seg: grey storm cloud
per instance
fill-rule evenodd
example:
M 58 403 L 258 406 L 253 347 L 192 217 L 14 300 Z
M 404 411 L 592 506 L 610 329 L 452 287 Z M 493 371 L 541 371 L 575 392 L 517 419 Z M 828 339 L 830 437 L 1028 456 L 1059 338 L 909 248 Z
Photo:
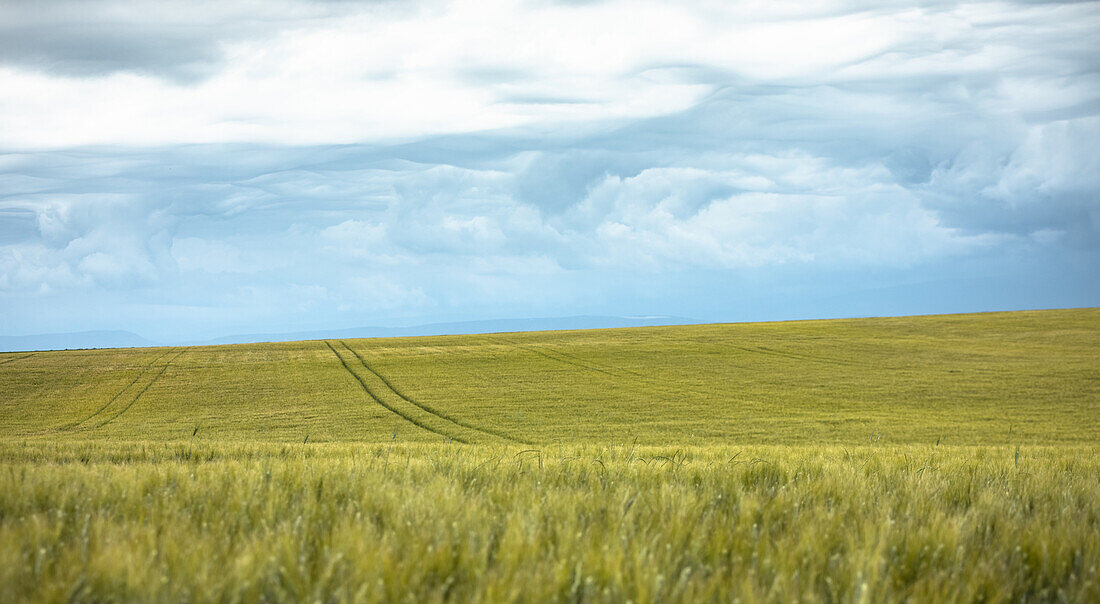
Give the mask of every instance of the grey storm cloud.
M 410 8 L 385 0 L 313 0 L 262 2 L 242 1 L 203 1 L 197 2 L 141 0 L 0 0 L 0 64 L 9 64 L 62 75 L 91 76 L 121 72 L 144 73 L 184 83 L 196 81 L 215 73 L 223 64 L 226 45 L 241 41 L 269 38 L 284 30 L 365 10 L 406 10 Z

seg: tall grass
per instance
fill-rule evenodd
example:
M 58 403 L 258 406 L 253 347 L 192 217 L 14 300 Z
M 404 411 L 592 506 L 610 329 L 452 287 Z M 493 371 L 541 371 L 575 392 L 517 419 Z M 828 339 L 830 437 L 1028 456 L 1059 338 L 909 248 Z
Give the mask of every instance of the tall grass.
M 875 446 L 621 447 L 562 445 L 533 450 L 507 446 L 191 443 L 8 442 L 0 450 L 0 601 L 198 600 L 203 601 L 692 601 L 1098 601 L 1100 597 L 1100 450 L 1089 446 L 1037 447 L 998 447 Z

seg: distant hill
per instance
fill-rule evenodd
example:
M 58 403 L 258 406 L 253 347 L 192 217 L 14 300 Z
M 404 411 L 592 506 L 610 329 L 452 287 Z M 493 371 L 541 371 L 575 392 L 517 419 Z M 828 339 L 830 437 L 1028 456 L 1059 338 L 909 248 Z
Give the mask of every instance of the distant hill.
M 104 348 L 124 348 L 154 346 L 158 344 L 131 332 L 118 330 L 114 331 L 102 330 L 67 333 L 59 333 L 16 336 L 0 336 L 0 350 L 4 352 Z
M 660 316 L 638 317 L 590 316 L 574 316 L 570 317 L 488 320 L 426 324 L 404 327 L 362 327 L 341 329 L 278 333 L 232 335 L 194 344 L 224 344 L 277 342 L 328 339 L 425 336 L 436 335 L 459 335 L 487 333 L 588 329 L 699 324 L 697 320 L 680 317 Z
M 490 320 L 426 324 L 403 327 L 364 327 L 296 332 L 229 335 L 209 340 L 185 342 L 192 345 L 239 344 L 325 339 L 423 336 L 434 335 L 459 335 L 485 333 L 586 329 L 697 324 L 701 321 L 680 317 L 657 316 L 645 317 L 576 316 L 570 317 Z M 18 336 L 0 336 L 0 352 L 103 348 L 125 348 L 180 344 L 180 342 L 153 342 L 129 331 L 87 331 L 83 332 L 42 334 Z

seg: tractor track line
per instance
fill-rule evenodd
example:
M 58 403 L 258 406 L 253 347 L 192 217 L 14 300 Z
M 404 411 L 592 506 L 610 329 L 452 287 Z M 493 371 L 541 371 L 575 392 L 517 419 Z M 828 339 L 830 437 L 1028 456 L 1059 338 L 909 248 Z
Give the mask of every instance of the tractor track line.
M 548 359 L 561 363 L 600 373 L 611 377 L 617 380 L 627 379 L 601 368 L 595 367 L 565 358 L 560 358 L 552 355 L 536 347 L 513 343 L 514 346 L 531 352 Z
M 340 344 L 354 355 L 362 366 L 378 378 L 401 399 L 413 405 L 430 414 L 465 428 L 521 444 L 532 444 L 513 437 L 507 434 L 484 428 L 454 418 L 429 406 L 414 400 L 404 394 L 399 390 L 386 378 L 367 363 L 360 354 L 341 340 Z
M 609 366 L 605 366 L 570 355 L 562 353 L 555 349 L 546 346 L 546 350 L 534 346 L 512 343 L 516 347 L 539 355 L 551 360 L 590 371 L 597 372 L 619 381 L 637 380 L 646 383 L 649 387 L 664 390 L 666 394 L 679 395 L 685 393 L 701 395 L 701 393 L 691 390 L 683 390 L 671 389 L 666 384 L 642 374 Z
M 88 416 L 75 422 L 62 426 L 61 429 L 69 429 L 74 428 L 98 415 L 108 408 L 131 387 L 140 380 L 143 375 L 159 360 L 172 352 L 169 350 L 159 355 L 142 368 L 138 375 L 122 389 L 115 394 L 106 404 Z
M 117 413 L 111 417 L 95 426 L 97 428 L 104 426 L 116 419 L 132 407 L 166 371 L 168 367 L 184 353 L 187 349 L 186 348 L 179 351 L 175 356 L 170 359 L 161 367 L 159 372 L 137 393 L 133 400 Z
M 429 432 L 467 444 L 467 441 L 444 433 L 430 427 L 405 414 L 385 403 L 377 396 L 373 393 L 362 378 L 354 372 L 344 359 L 336 350 L 327 339 L 325 343 L 337 358 L 346 371 L 354 378 L 373 401 L 379 405 L 412 424 Z
M 18 360 L 25 359 L 36 355 L 33 353 L 22 356 L 11 358 L 6 359 L 2 361 L 0 361 L 0 365 L 2 365 L 13 362 Z
M 836 359 L 815 356 L 798 353 L 777 350 L 762 346 L 758 346 L 754 348 L 739 346 L 734 346 L 734 348 L 747 352 L 758 354 L 776 356 L 793 360 L 797 360 L 851 367 L 857 367 L 860 365 Z M 580 364 L 592 365 L 590 369 L 598 371 L 597 367 L 602 367 L 608 370 L 632 375 L 649 382 L 648 376 L 623 368 L 601 364 L 549 347 L 545 347 L 555 354 L 576 361 Z
M 633 380 L 648 385 L 644 387 L 632 387 L 638 392 L 655 391 L 662 393 L 667 396 L 681 397 L 686 394 L 704 398 L 712 396 L 725 397 L 730 396 L 728 392 L 707 389 L 702 391 L 691 388 L 676 388 L 639 373 L 615 367 L 605 366 L 609 369 L 600 368 L 596 363 L 563 353 L 555 349 L 549 348 L 554 354 L 565 358 L 560 358 L 530 345 L 526 345 L 510 342 L 513 346 L 539 355 L 554 361 L 603 374 L 621 382 L 629 382 Z M 617 371 L 628 375 L 615 374 L 611 371 Z
M 759 349 L 773 354 L 782 355 L 797 359 L 829 364 L 852 367 L 866 367 L 860 364 L 829 357 L 819 357 L 803 353 L 776 350 L 762 346 L 758 346 Z
M 688 394 L 700 397 L 716 396 L 722 398 L 727 398 L 731 395 L 728 391 L 705 387 L 700 390 L 693 388 L 678 388 L 672 387 L 643 373 L 620 367 L 597 362 L 547 346 L 540 348 L 505 340 L 505 342 L 515 347 L 530 351 L 549 359 L 588 370 L 599 372 L 619 380 L 636 380 L 649 385 L 650 389 L 658 390 L 670 395 L 677 396 Z M 552 355 L 558 355 L 564 358 L 558 358 Z M 752 351 L 763 354 L 767 352 Z M 549 350 L 552 354 L 544 351 Z
M 740 346 L 732 346 L 735 348 L 750 353 L 777 357 L 800 361 L 805 361 L 844 366 L 855 366 L 837 360 L 798 355 L 798 354 L 780 351 L 760 346 L 755 348 Z
M 657 391 L 663 391 L 663 394 L 673 396 L 681 396 L 685 393 L 700 396 L 699 392 L 670 390 L 666 385 L 648 378 L 635 378 L 616 374 L 601 368 L 595 367 L 565 358 L 552 355 L 536 347 L 511 342 L 514 347 L 530 352 L 559 363 L 602 374 L 618 382 L 627 384 L 629 388 L 641 393 Z M 633 384 L 630 380 L 636 380 L 640 384 Z
M 552 353 L 575 361 L 593 366 L 602 368 L 610 372 L 616 372 L 623 373 L 646 380 L 651 379 L 647 376 L 638 372 L 620 367 L 596 362 L 547 346 L 546 349 L 551 351 Z

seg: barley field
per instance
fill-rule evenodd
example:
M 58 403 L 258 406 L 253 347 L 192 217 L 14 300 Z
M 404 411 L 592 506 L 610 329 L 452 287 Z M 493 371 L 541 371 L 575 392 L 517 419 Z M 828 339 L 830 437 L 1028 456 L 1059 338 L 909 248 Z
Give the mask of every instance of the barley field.
M 0 361 L 0 601 L 508 601 L 810 601 L 843 602 L 912 601 L 1100 601 L 1100 309 L 942 316 L 116 350 L 4 353 Z

